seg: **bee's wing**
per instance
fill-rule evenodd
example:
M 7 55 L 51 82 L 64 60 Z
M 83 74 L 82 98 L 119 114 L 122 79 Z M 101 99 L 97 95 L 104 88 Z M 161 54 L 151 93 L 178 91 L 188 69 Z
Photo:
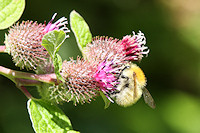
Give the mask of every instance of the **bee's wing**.
M 145 103 L 149 105 L 150 107 L 154 109 L 156 106 L 154 101 L 151 95 L 148 90 L 144 87 L 143 90 L 143 95 Z

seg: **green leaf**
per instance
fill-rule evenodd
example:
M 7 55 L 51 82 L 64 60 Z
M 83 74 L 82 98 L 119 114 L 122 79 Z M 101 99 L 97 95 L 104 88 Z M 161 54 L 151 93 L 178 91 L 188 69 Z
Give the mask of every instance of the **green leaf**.
M 74 131 L 73 132 L 71 123 L 68 117 L 64 114 L 62 110 L 56 106 L 49 103 L 45 101 L 41 100 L 37 100 L 29 99 L 27 103 L 27 106 L 31 121 L 32 121 L 32 125 L 36 133 L 53 133 L 57 132 L 62 133 L 70 133 L 74 132 L 75 133 L 79 133 L 76 131 Z
M 86 45 L 92 41 L 92 35 L 90 31 L 89 27 L 85 21 L 82 16 L 75 11 L 73 10 L 70 14 L 70 25 L 73 32 L 76 38 L 76 40 L 78 44 L 79 48 L 83 55 L 84 55 L 84 47 L 86 47 Z
M 53 59 L 54 70 L 56 75 L 58 79 L 64 82 L 64 80 L 60 74 L 60 71 L 62 67 L 62 60 L 58 53 L 58 52 L 66 37 L 66 35 L 63 30 L 57 31 L 58 30 L 55 30 L 51 31 L 44 35 L 43 39 L 42 40 L 42 47 L 43 45 L 48 52 L 51 57 L 52 61 Z
M 61 75 L 60 76 L 60 72 L 62 67 L 62 59 L 59 54 L 56 54 L 54 57 L 53 66 L 54 64 L 54 70 L 56 75 L 58 79 L 62 80 L 64 83 L 64 81 Z
M 108 108 L 109 107 L 111 102 L 105 95 L 101 90 L 100 93 L 100 94 L 102 98 L 103 99 L 105 104 L 104 109 Z
M 0 29 L 5 29 L 7 28 L 17 21 L 21 16 L 24 10 L 25 6 L 25 0 L 0 0 Z
M 61 30 L 57 31 L 59 30 L 54 30 L 52 31 L 51 31 L 44 35 L 43 39 L 42 40 L 42 45 L 46 48 L 50 55 L 51 56 L 53 56 L 59 51 L 60 47 L 64 41 L 66 37 L 66 35 L 64 31 Z

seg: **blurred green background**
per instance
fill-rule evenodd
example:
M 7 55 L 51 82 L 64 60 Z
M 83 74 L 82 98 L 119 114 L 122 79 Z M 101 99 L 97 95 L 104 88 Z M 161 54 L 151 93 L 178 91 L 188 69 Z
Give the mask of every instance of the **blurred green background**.
M 147 39 L 147 45 L 150 49 L 149 57 L 143 59 L 139 65 L 145 73 L 148 81 L 147 88 L 153 96 L 157 106 L 155 110 L 148 107 L 144 102 L 143 98 L 137 103 L 131 107 L 125 108 L 112 104 L 108 109 L 104 110 L 104 102 L 100 97 L 89 104 L 74 106 L 70 102 L 60 106 L 70 119 L 75 130 L 79 130 L 83 133 L 167 133 L 200 133 L 200 39 L 200 1 L 196 0 L 103 0 L 99 1 L 95 0 L 27 0 L 25 10 L 20 20 L 31 20 L 40 22 L 49 21 L 54 13 L 58 13 L 57 19 L 63 16 L 69 18 L 69 14 L 73 9 L 81 14 L 89 25 L 93 36 L 102 35 L 115 37 L 120 39 L 125 35 L 132 34 L 133 29 L 136 33 L 140 30 L 144 33 Z M 15 86 L 11 81 L 0 75 L 0 133 L 33 133 L 33 131 L 26 107 L 27 99 Z M 63 59 L 68 59 L 72 57 L 76 58 L 80 53 L 72 33 L 70 33 L 70 37 L 63 45 L 60 52 Z M 1 54 L 0 59 L 0 65 L 17 70 L 12 61 L 10 56 L 6 54 Z M 4 35 L 7 29 L 0 32 L 0 43 L 3 44 L 4 39 Z M 30 88 L 30 93 L 36 93 L 35 88 Z

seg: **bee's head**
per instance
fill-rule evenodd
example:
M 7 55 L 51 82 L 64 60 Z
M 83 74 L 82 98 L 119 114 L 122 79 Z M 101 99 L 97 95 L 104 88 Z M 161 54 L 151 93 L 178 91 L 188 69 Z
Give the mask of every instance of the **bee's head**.
M 140 87 L 142 88 L 146 86 L 146 78 L 143 71 L 142 70 L 142 69 L 135 64 L 130 64 L 130 70 L 128 71 L 131 71 L 135 74 L 136 78 L 137 81 Z

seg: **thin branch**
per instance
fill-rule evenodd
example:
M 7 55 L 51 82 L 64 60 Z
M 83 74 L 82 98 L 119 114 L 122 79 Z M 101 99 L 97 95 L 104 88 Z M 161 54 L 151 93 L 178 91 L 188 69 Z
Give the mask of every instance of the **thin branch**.
M 46 83 L 53 84 L 57 84 L 57 78 L 55 74 L 54 73 L 48 74 L 35 74 L 24 72 L 17 71 L 6 68 L 2 66 L 0 66 L 0 74 L 3 75 L 11 80 L 15 83 L 16 83 L 16 79 L 29 79 L 26 81 L 30 80 L 34 80 Z
M 25 79 L 21 79 L 17 78 L 14 80 L 21 86 L 37 86 L 42 84 L 42 82 L 34 80 Z
M 33 98 L 31 94 L 30 94 L 24 86 L 17 86 L 24 94 L 28 99 L 29 99 Z

